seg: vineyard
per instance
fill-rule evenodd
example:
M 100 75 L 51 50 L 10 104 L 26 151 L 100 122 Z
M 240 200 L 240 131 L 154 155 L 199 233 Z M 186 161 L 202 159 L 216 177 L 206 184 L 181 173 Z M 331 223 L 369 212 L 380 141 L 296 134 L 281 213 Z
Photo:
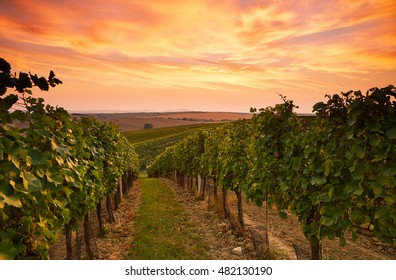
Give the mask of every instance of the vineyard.
M 163 152 L 166 148 L 175 144 L 196 131 L 202 129 L 207 129 L 211 127 L 215 127 L 220 125 L 216 123 L 214 124 L 201 124 L 187 125 L 164 128 L 138 130 L 134 131 L 130 131 L 124 132 L 127 139 L 132 143 L 135 150 L 139 157 L 140 164 L 141 170 L 145 170 L 147 165 L 153 162 L 158 155 Z
M 101 200 L 106 200 L 106 208 L 110 216 L 122 199 L 122 193 L 126 191 L 138 174 L 139 167 L 137 155 L 128 141 L 115 125 L 102 123 L 90 118 L 74 119 L 63 108 L 56 108 L 45 104 L 43 98 L 33 98 L 31 88 L 36 87 L 43 91 L 62 83 L 51 70 L 48 79 L 29 73 L 12 74 L 10 65 L 4 59 L 0 59 L 0 233 L 0 259 L 45 259 L 49 257 L 49 244 L 55 240 L 58 233 L 64 231 L 67 242 L 67 258 L 71 258 L 71 233 L 81 224 L 88 225 L 90 211 L 96 211 L 99 223 L 99 231 L 103 232 Z M 87 253 L 90 254 L 89 231 L 85 230 Z M 24 124 L 24 128 L 19 128 L 15 125 L 17 121 Z M 14 89 L 17 93 L 8 93 L 7 89 Z
M 246 234 L 243 210 L 243 196 L 259 205 L 265 204 L 267 209 L 275 207 L 281 217 L 287 218 L 289 212 L 297 216 L 303 233 L 311 246 L 311 259 L 322 259 L 322 240 L 326 237 L 330 239 L 338 238 L 341 246 L 345 246 L 347 232 L 352 234 L 353 239 L 357 238 L 359 232 L 367 231 L 384 241 L 394 245 L 396 236 L 396 210 L 395 206 L 396 190 L 396 90 L 392 85 L 382 89 L 376 88 L 371 89 L 364 95 L 359 90 L 328 96 L 328 103 L 320 102 L 313 107 L 317 117 L 310 119 L 302 119 L 292 112 L 295 106 L 292 102 L 283 97 L 285 103 L 259 110 L 252 109 L 253 117 L 251 121 L 239 121 L 206 131 L 200 131 L 169 148 L 158 157 L 148 170 L 149 176 L 173 178 L 180 186 L 186 186 L 202 198 L 210 195 L 208 182 L 212 183 L 214 199 L 236 230 L 242 235 Z M 226 197 L 228 191 L 233 191 L 237 198 L 237 217 L 231 217 Z M 266 255 L 265 250 L 258 250 L 259 255 Z

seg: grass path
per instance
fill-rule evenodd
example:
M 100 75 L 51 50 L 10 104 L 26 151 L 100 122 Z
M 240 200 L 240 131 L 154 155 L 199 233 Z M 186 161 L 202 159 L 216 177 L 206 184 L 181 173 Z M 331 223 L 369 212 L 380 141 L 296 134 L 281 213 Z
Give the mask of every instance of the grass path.
M 175 259 L 180 260 L 185 259 L 189 260 L 200 259 L 212 259 L 208 246 L 197 233 L 197 229 L 184 211 L 182 206 L 177 200 L 173 192 L 168 185 L 163 182 L 156 179 L 141 178 L 141 203 L 135 221 L 135 228 L 133 245 L 128 257 L 131 259 L 155 259 L 168 260 Z

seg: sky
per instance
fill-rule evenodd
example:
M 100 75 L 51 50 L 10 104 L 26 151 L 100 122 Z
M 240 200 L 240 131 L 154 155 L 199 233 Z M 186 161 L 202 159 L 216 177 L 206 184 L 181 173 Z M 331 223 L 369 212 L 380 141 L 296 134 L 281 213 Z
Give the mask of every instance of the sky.
M 134 111 L 164 111 L 187 110 L 248 112 L 251 107 L 261 108 L 281 103 L 280 93 L 299 106 L 298 113 L 311 113 L 314 103 L 325 100 L 325 94 L 334 94 L 353 89 L 365 91 L 373 87 L 384 87 L 390 84 L 396 85 L 396 1 L 392 0 L 267 0 L 145 0 L 0 0 L 0 55 L 11 64 L 14 72 L 25 71 L 47 76 L 51 69 L 64 84 L 44 93 L 36 92 L 38 96 L 44 97 L 47 103 L 63 107 L 71 111 L 97 110 Z

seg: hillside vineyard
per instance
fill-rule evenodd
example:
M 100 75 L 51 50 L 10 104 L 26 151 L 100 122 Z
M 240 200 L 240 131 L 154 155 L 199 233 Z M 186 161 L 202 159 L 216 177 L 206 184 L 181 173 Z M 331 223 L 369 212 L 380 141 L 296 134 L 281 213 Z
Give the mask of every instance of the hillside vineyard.
M 102 123 L 90 118 L 74 119 L 63 108 L 56 108 L 45 104 L 43 98 L 32 98 L 31 88 L 35 86 L 44 91 L 61 83 L 51 70 L 48 79 L 21 72 L 18 76 L 11 74 L 11 67 L 4 59 L 0 59 L 0 216 L 0 259 L 45 259 L 49 257 L 49 246 L 63 227 L 66 234 L 68 259 L 71 257 L 71 233 L 82 221 L 87 222 L 89 211 L 96 209 L 101 222 L 101 200 L 106 199 L 109 212 L 112 208 L 110 196 L 114 193 L 122 194 L 122 188 L 130 184 L 133 179 L 137 177 L 139 166 L 138 158 L 131 145 L 115 125 Z M 15 121 L 23 122 L 28 126 L 21 129 L 13 125 Z M 16 94 L 7 94 L 7 88 L 16 90 Z
M 210 179 L 219 187 L 234 191 L 238 198 L 238 215 L 240 227 L 244 225 L 241 199 L 241 193 L 245 193 L 248 198 L 260 205 L 264 202 L 277 207 L 281 216 L 287 217 L 287 212 L 293 212 L 299 219 L 303 233 L 310 243 L 313 260 L 321 258 L 321 241 L 324 237 L 339 238 L 341 245 L 345 245 L 345 233 L 350 230 L 355 238 L 356 232 L 363 227 L 373 232 L 378 238 L 395 245 L 396 231 L 396 100 L 396 89 L 392 85 L 385 88 L 373 88 L 362 94 L 359 90 L 328 96 L 327 103 L 319 102 L 312 108 L 316 115 L 312 118 L 302 118 L 293 113 L 294 103 L 284 98 L 283 104 L 258 110 L 252 108 L 253 120 L 241 120 L 210 130 L 197 132 L 164 151 L 151 165 L 148 170 L 150 176 L 168 176 L 184 183 L 184 177 Z

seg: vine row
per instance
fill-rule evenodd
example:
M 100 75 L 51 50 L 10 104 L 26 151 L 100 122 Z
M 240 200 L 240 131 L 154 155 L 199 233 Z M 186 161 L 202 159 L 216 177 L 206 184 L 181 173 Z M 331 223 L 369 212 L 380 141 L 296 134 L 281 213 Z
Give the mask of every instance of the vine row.
M 101 211 L 101 200 L 120 190 L 120 181 L 130 182 L 137 176 L 139 168 L 138 157 L 131 145 L 115 125 L 108 123 L 100 123 L 92 118 L 73 119 L 65 109 L 45 104 L 43 98 L 33 98 L 31 88 L 36 87 L 43 91 L 62 83 L 51 70 L 48 78 L 26 73 L 13 74 L 9 63 L 0 57 L 0 259 L 49 259 L 49 244 L 55 240 L 60 230 L 65 229 L 68 249 L 68 258 L 71 258 L 70 242 L 72 229 L 76 229 L 81 220 L 88 218 L 88 211 L 95 209 Z M 16 93 L 9 92 L 9 89 L 14 89 Z
M 363 94 L 359 91 L 351 91 L 339 94 L 327 95 L 327 102 L 320 102 L 314 105 L 313 110 L 316 114 L 312 119 L 296 116 L 294 102 L 282 97 L 284 102 L 275 106 L 261 109 L 252 109 L 252 119 L 239 121 L 211 130 L 198 132 L 166 150 L 153 162 L 148 170 L 150 176 L 164 176 L 180 178 L 197 176 L 214 181 L 216 194 L 218 185 L 225 189 L 234 191 L 238 198 L 238 218 L 240 226 L 244 227 L 241 193 L 245 193 L 246 197 L 261 206 L 265 201 L 270 206 L 275 205 L 281 216 L 286 218 L 288 213 L 292 212 L 299 218 L 302 231 L 311 244 L 312 259 L 321 259 L 321 241 L 324 237 L 340 239 L 340 245 L 346 245 L 345 234 L 349 230 L 356 239 L 358 228 L 365 227 L 383 241 L 395 244 L 396 231 L 396 89 L 392 85 L 384 88 L 373 88 Z

